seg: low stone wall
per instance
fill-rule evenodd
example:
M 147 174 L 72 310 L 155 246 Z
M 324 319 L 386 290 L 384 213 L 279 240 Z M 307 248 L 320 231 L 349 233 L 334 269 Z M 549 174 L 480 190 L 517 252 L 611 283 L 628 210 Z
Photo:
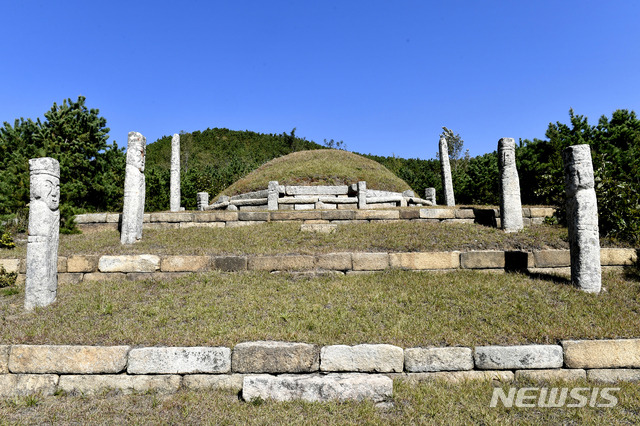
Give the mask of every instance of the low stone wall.
M 328 224 L 365 223 L 373 221 L 393 221 L 404 220 L 430 222 L 476 223 L 495 227 L 500 225 L 500 210 L 496 208 L 405 208 L 389 210 L 318 210 L 296 211 L 201 211 L 167 212 L 144 213 L 143 229 L 172 229 L 196 227 L 213 227 L 217 228 L 254 225 L 269 222 L 279 222 L 296 221 L 304 223 Z M 117 230 L 121 219 L 120 213 L 94 213 L 75 216 L 76 225 L 83 231 L 110 229 Z M 525 227 L 543 223 L 545 217 L 553 216 L 556 209 L 547 207 L 522 208 Z
M 403 348 L 386 344 L 335 345 L 320 347 L 312 344 L 268 341 L 247 342 L 236 345 L 233 349 L 225 347 L 171 347 L 0 345 L 0 396 L 7 397 L 40 393 L 48 396 L 58 391 L 93 394 L 114 388 L 125 393 L 150 391 L 170 393 L 183 388 L 194 390 L 222 388 L 240 392 L 245 399 L 259 397 L 279 400 L 302 399 L 313 401 L 332 399 L 371 399 L 380 403 L 392 395 L 392 379 L 427 381 L 440 380 L 455 382 L 471 380 L 491 380 L 506 382 L 521 378 L 543 381 L 554 380 L 588 380 L 594 382 L 640 381 L 640 339 L 563 341 L 559 344 L 545 345 Z
M 464 269 L 497 271 L 518 271 L 534 273 L 555 272 L 569 272 L 570 262 L 570 250 L 543 250 L 530 252 L 521 251 L 415 252 L 396 253 L 378 252 L 373 253 L 349 252 L 308 255 L 234 255 L 212 256 L 156 255 L 149 254 L 133 255 L 76 255 L 58 258 L 58 278 L 60 282 L 79 282 L 85 280 L 101 280 L 124 279 L 132 280 L 151 279 L 170 279 L 194 273 L 219 270 L 228 272 L 253 271 L 316 273 L 357 274 L 393 269 L 421 271 L 456 270 Z M 636 249 L 614 248 L 601 248 L 601 263 L 604 270 L 632 265 L 638 260 Z M 26 259 L 0 259 L 0 264 L 8 272 L 18 272 L 18 282 L 23 282 L 26 271 Z

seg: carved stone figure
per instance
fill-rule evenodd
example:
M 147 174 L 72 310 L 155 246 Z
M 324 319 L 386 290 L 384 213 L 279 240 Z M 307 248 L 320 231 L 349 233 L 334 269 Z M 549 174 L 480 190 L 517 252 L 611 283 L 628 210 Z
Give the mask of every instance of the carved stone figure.
M 563 151 L 565 181 L 565 190 L 567 198 L 567 213 L 571 260 L 571 280 L 574 285 L 587 292 L 599 293 L 601 289 L 601 271 L 597 201 L 594 186 L 594 175 L 589 144 L 570 146 Z
M 171 163 L 170 170 L 170 211 L 175 212 L 180 210 L 181 193 L 180 186 L 180 137 L 178 134 L 174 134 L 172 138 Z
M 500 205 L 501 227 L 506 232 L 516 232 L 523 229 L 523 222 L 519 180 L 515 158 L 515 142 L 513 138 L 501 138 L 498 144 L 498 153 L 500 177 Z
M 443 184 L 444 192 L 444 201 L 445 205 L 450 206 L 455 206 L 455 202 L 454 195 L 450 165 L 448 153 L 448 145 L 445 137 L 441 136 L 439 142 L 439 151 L 441 163 L 442 180 Z
M 427 201 L 431 201 L 432 205 L 437 205 L 436 202 L 436 192 L 435 188 L 429 187 L 431 188 L 425 188 L 425 198 Z
M 209 194 L 206 192 L 198 192 L 197 195 L 197 208 L 200 212 L 204 210 L 208 207 L 209 203 Z
M 59 185 L 60 169 L 58 161 L 52 158 L 44 157 L 29 160 L 30 176 L 30 194 L 27 257 L 25 300 L 25 310 L 31 310 L 36 307 L 47 306 L 55 301 L 57 292 L 57 269 L 60 215 L 59 208 L 60 189 Z
M 140 240 L 142 236 L 143 219 L 145 199 L 145 178 L 144 174 L 145 164 L 146 138 L 137 132 L 130 132 L 128 135 L 128 147 L 126 157 L 125 186 L 124 191 L 124 202 L 121 229 L 121 244 L 130 244 Z

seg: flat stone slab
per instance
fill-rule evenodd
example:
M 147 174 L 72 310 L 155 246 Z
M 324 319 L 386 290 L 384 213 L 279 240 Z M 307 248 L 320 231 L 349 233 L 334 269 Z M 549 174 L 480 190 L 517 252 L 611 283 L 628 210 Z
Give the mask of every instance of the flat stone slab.
M 462 370 L 470 370 L 474 368 L 472 348 L 456 347 L 447 347 L 445 348 L 409 348 L 404 350 L 405 364 L 405 371 L 410 372 L 454 371 Z
M 0 396 L 5 397 L 23 396 L 36 394 L 47 395 L 53 395 L 56 390 L 59 376 L 54 374 L 0 374 Z
M 424 208 L 420 210 L 420 218 L 429 219 L 451 219 L 455 218 L 455 213 L 454 209 L 438 208 Z
M 6 272 L 11 273 L 16 273 L 20 272 L 20 260 L 18 259 L 0 259 L 0 267 L 4 268 Z
M 223 374 L 219 375 L 201 374 L 192 374 L 183 376 L 182 386 L 187 389 L 194 390 L 208 390 L 212 389 L 221 390 L 229 390 L 236 394 L 242 390 L 244 374 Z
M 349 372 L 402 372 L 404 364 L 404 352 L 402 348 L 396 346 L 385 344 L 362 344 L 354 346 L 338 345 L 326 346 L 322 348 L 320 357 L 321 361 L 320 366 L 320 371 Z
M 622 368 L 629 367 L 636 368 L 640 367 L 640 339 L 612 339 L 610 340 L 570 341 L 563 341 L 562 345 L 564 349 L 565 363 L 569 368 L 587 368 L 591 369 L 614 368 Z
M 0 374 L 5 374 L 9 372 L 8 365 L 10 349 L 10 345 L 0 345 Z
M 515 373 L 515 379 L 524 379 L 542 382 L 559 381 L 557 380 L 569 381 L 586 380 L 587 376 L 585 369 L 543 369 L 541 370 L 517 370 Z
M 210 256 L 166 256 L 162 258 L 160 270 L 168 272 L 190 272 L 203 271 L 209 269 L 210 260 Z
M 281 401 L 301 400 L 310 402 L 339 401 L 353 400 L 357 401 L 370 400 L 377 402 L 383 401 L 391 397 L 393 392 L 393 381 L 388 377 L 381 375 L 374 375 L 351 373 L 353 374 L 305 375 L 282 375 L 278 376 L 264 375 L 246 376 L 243 383 L 242 398 L 247 401 L 257 398 Z
M 231 368 L 231 352 L 229 348 L 223 347 L 150 347 L 146 348 L 132 349 L 129 354 L 129 360 L 127 370 L 128 374 L 185 374 L 204 373 L 217 374 L 228 373 Z
M 82 273 L 93 272 L 97 271 L 98 267 L 98 256 L 86 255 L 73 255 L 67 258 L 67 271 L 71 273 Z
M 465 252 L 461 253 L 460 258 L 461 267 L 467 269 L 480 269 L 503 268 L 505 267 L 505 251 L 475 251 L 473 252 Z
M 144 255 L 101 256 L 98 265 L 99 272 L 121 272 L 125 273 L 132 272 L 154 272 L 160 269 L 160 258 L 155 255 L 144 254 Z
M 563 364 L 563 354 L 562 347 L 558 345 L 523 345 L 521 346 L 486 346 L 476 347 L 474 357 L 476 368 L 484 370 L 511 369 L 538 369 L 561 368 Z
M 587 371 L 587 380 L 594 382 L 608 383 L 629 382 L 635 382 L 640 381 L 640 369 L 592 369 Z
M 117 390 L 125 394 L 130 394 L 136 392 L 142 392 L 153 391 L 161 393 L 176 393 L 180 387 L 181 381 L 181 376 L 177 375 L 141 375 L 141 376 L 122 374 L 118 375 L 62 375 L 59 380 L 58 387 L 65 392 L 76 392 L 89 395 L 98 393 L 112 389 Z
M 353 271 L 364 270 L 383 270 L 389 267 L 389 253 L 353 253 L 352 256 Z
M 344 271 L 352 269 L 352 262 L 351 253 L 330 253 L 328 254 L 322 254 L 316 256 L 316 266 L 318 269 L 333 270 Z
M 130 346 L 94 346 L 48 345 L 12 345 L 9 359 L 9 371 L 13 373 L 27 373 L 44 374 L 48 373 L 65 374 L 94 374 L 117 373 L 124 371 L 127 364 L 127 356 Z
M 315 260 L 313 256 L 305 255 L 274 255 L 272 256 L 258 256 L 249 258 L 247 268 L 250 270 L 264 270 L 268 271 L 281 270 L 309 270 L 314 268 Z
M 602 265 L 633 265 L 637 260 L 637 256 L 636 249 L 620 248 L 601 248 L 600 256 Z
M 412 373 L 393 375 L 394 378 L 411 381 L 442 381 L 452 383 L 460 383 L 476 381 L 493 381 L 502 383 L 505 382 L 510 382 L 514 380 L 514 373 L 510 371 L 484 371 L 470 370 L 468 371 L 446 371 L 434 372 Z
M 429 270 L 452 269 L 456 269 L 460 267 L 460 252 L 421 252 L 389 253 L 390 267 L 397 268 L 415 270 Z
M 296 343 L 269 341 L 259 341 L 241 343 L 235 346 L 233 351 L 232 360 L 233 371 L 241 373 L 297 373 L 314 372 L 319 370 L 319 348 L 314 345 L 303 343 Z

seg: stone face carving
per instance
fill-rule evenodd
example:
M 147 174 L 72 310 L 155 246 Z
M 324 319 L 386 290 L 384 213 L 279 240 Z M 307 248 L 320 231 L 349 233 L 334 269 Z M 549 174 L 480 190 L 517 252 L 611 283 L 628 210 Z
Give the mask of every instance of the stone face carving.
M 172 138 L 171 163 L 170 170 L 170 211 L 175 212 L 180 210 L 180 201 L 181 197 L 180 184 L 180 137 L 178 134 L 174 134 Z
M 130 132 L 128 136 L 128 147 L 126 157 L 126 163 L 124 201 L 121 229 L 121 244 L 130 244 L 140 240 L 142 236 L 143 219 L 145 199 L 145 178 L 144 174 L 145 162 L 146 138 L 137 132 Z
M 601 271 L 597 201 L 594 186 L 594 175 L 589 144 L 570 146 L 563 151 L 563 155 L 565 179 L 565 190 L 567 198 L 567 214 L 571 261 L 571 278 L 574 285 L 587 292 L 599 293 L 601 289 Z
M 436 202 L 436 192 L 435 188 L 426 188 L 425 191 L 425 198 L 426 200 L 431 202 L 433 206 L 437 205 Z
M 523 222 L 519 180 L 515 158 L 515 142 L 513 138 L 501 138 L 498 143 L 498 159 L 500 175 L 500 207 L 501 223 L 502 229 L 506 232 L 516 232 L 523 229 Z
M 27 254 L 26 286 L 25 291 L 25 309 L 30 310 L 36 307 L 47 306 L 55 301 L 57 290 L 57 269 L 60 213 L 59 212 L 59 202 L 60 192 L 59 183 L 60 169 L 58 161 L 52 158 L 44 157 L 29 160 L 30 174 L 30 197 Z
M 448 145 L 445 137 L 441 135 L 439 142 L 439 151 L 441 163 L 442 178 L 444 191 L 444 201 L 445 205 L 450 206 L 455 206 L 455 202 L 454 195 L 448 151 Z
M 197 195 L 197 208 L 200 212 L 204 210 L 208 207 L 209 203 L 209 194 L 206 192 L 198 192 Z

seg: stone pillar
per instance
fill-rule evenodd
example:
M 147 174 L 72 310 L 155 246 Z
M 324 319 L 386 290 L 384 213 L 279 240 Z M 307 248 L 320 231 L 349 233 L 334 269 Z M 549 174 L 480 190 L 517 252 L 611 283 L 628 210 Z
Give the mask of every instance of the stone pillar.
M 145 162 L 146 138 L 137 132 L 130 132 L 128 135 L 128 147 L 126 157 L 125 186 L 124 191 L 124 203 L 121 228 L 121 244 L 130 244 L 140 240 L 142 236 L 143 219 L 145 199 L 145 178 L 144 174 Z
M 367 207 L 366 194 L 367 196 L 367 188 L 366 181 L 360 181 L 357 183 L 358 195 L 358 209 L 366 209 Z
M 565 189 L 567 200 L 567 214 L 571 261 L 571 279 L 573 284 L 586 292 L 599 293 L 601 289 L 601 271 L 597 201 L 594 186 L 594 175 L 589 144 L 570 146 L 563 151 L 565 181 Z
M 441 163 L 442 179 L 444 191 L 444 201 L 445 205 L 450 206 L 455 206 L 455 201 L 451 173 L 450 163 L 448 153 L 448 147 L 446 139 L 441 135 L 439 142 L 439 151 Z
M 209 204 L 209 194 L 206 192 L 198 192 L 197 195 L 197 210 L 201 211 L 206 210 Z
M 58 161 L 52 158 L 44 157 L 29 160 L 30 176 L 30 194 L 28 236 L 26 262 L 25 310 L 31 310 L 36 307 L 43 307 L 55 302 L 57 291 L 57 267 L 60 217 L 59 206 L 60 189 L 59 184 L 60 169 Z
M 170 170 L 170 210 L 173 212 L 180 211 L 181 192 L 180 189 L 180 137 L 178 134 L 174 134 L 172 138 L 171 163 Z
M 516 232 L 523 229 L 523 222 L 519 180 L 515 158 L 515 142 L 513 138 L 501 138 L 498 143 L 498 158 L 500 177 L 500 207 L 501 227 L 506 232 Z
M 279 188 L 278 181 L 270 181 L 268 184 L 268 202 L 267 210 L 278 210 Z
M 432 205 L 437 205 L 436 202 L 436 192 L 435 188 L 430 187 L 425 189 L 425 198 L 427 201 L 431 201 Z

